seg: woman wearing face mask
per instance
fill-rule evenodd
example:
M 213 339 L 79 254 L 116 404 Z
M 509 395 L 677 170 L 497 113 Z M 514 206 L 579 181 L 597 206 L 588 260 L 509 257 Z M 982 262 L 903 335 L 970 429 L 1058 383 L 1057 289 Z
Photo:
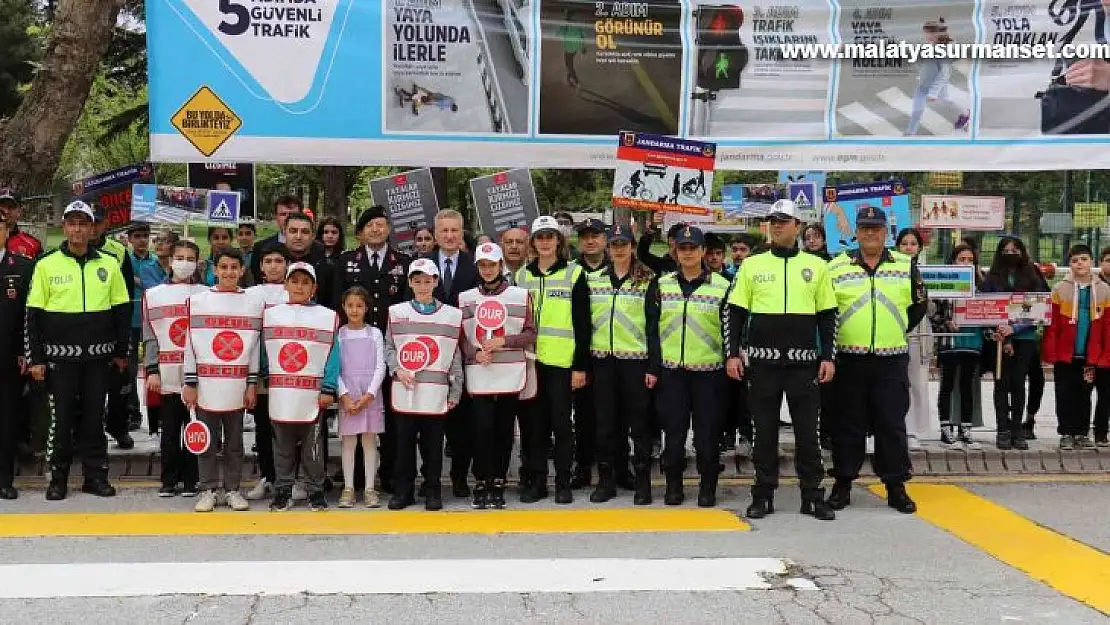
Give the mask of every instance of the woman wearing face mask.
M 929 365 L 932 355 L 932 338 L 928 321 L 923 320 L 918 326 L 909 330 L 910 359 L 908 376 L 910 383 L 910 407 L 906 417 L 908 448 L 915 451 L 921 448 L 919 437 L 927 434 L 931 426 L 929 392 Z M 900 231 L 895 242 L 898 251 L 916 260 L 923 248 L 923 240 L 919 231 L 911 227 Z
M 162 486 L 159 491 L 159 497 L 171 497 L 178 494 L 177 485 L 182 483 L 181 496 L 191 497 L 197 494 L 198 469 L 196 456 L 182 449 L 183 429 L 191 418 L 181 398 L 183 379 L 183 358 L 188 317 L 185 313 L 189 296 L 205 289 L 199 282 L 198 264 L 199 248 L 192 241 L 178 241 L 172 248 L 171 275 L 168 281 L 145 292 L 143 302 L 143 319 L 144 361 L 147 391 L 160 395 L 161 447 L 161 472 Z
M 1001 450 L 1016 449 L 1025 450 L 1029 448 L 1022 426 L 1022 413 L 1025 406 L 1025 379 L 1031 365 L 1039 361 L 1037 345 L 1037 327 L 1032 324 L 1000 324 L 993 333 L 999 349 L 1003 350 L 1001 373 L 994 386 L 994 399 L 997 427 L 996 446 Z M 1006 236 L 1000 240 L 991 266 L 984 282 L 983 292 L 1049 292 L 1048 286 L 1032 262 L 1022 241 L 1016 237 Z

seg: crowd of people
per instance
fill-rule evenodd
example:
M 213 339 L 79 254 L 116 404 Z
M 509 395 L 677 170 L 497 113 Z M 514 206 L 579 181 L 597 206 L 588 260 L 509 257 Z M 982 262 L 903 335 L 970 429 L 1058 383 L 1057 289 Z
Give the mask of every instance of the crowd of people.
M 1035 387 L 1026 412 L 1025 379 L 1040 369 L 1039 328 L 1006 324 L 987 330 L 955 326 L 951 302 L 929 299 L 915 263 L 925 241 L 911 228 L 900 233 L 894 250 L 886 248 L 887 216 L 876 207 L 856 215 L 858 249 L 829 256 L 820 226 L 804 226 L 792 201 L 780 200 L 769 216 L 769 240 L 740 235 L 731 240 L 681 223 L 667 230 L 665 256 L 651 253 L 654 235 L 590 218 L 576 225 L 565 212 L 499 233 L 497 241 L 468 234 L 461 213 L 443 209 L 431 227 L 414 231 L 415 258 L 395 246 L 386 210 L 373 206 L 356 220 L 357 247 L 347 250 L 343 222 L 311 217 L 293 196 L 274 204 L 279 233 L 257 242 L 253 224 L 208 229 L 211 254 L 203 260 L 197 243 L 138 224 L 129 229 L 130 250 L 104 234 L 102 215 L 80 200 L 64 209 L 64 243 L 42 255 L 18 229 L 18 200 L 0 193 L 0 322 L 6 334 L 0 335 L 0 498 L 16 498 L 11 469 L 26 440 L 24 382 L 45 386 L 51 414 L 45 449 L 50 476 L 46 499 L 65 499 L 73 453 L 81 456 L 84 492 L 109 497 L 105 431 L 127 448 L 138 409 L 134 379 L 145 374 L 148 426 L 160 434 L 163 497 L 195 497 L 198 513 L 269 499 L 271 510 L 286 510 L 305 498 L 312 509 L 326 509 L 328 418 L 336 419 L 342 450 L 340 507 L 380 506 L 379 492 L 389 493 L 388 508 L 443 508 L 443 458 L 450 457 L 450 492 L 478 509 L 506 507 L 506 479 L 519 434 L 519 502 L 573 502 L 574 491 L 593 485 L 590 502 L 608 502 L 622 489 L 633 491 L 635 505 L 650 505 L 653 448 L 659 447 L 666 505 L 682 505 L 687 438 L 692 430 L 700 507 L 716 506 L 722 451 L 734 447 L 751 456 L 757 473 L 746 514 L 757 519 L 773 513 L 778 480 L 781 403 L 789 408 L 804 513 L 826 521 L 851 503 L 852 487 L 869 452 L 891 507 L 906 514 L 917 510 L 904 485 L 911 477 L 910 449 L 931 427 L 926 360 L 913 350 L 939 350 L 941 443 L 952 448 L 978 449 L 971 432 L 974 391 L 990 344 L 1004 351 L 994 395 L 999 449 L 1026 449 L 1040 398 Z M 1062 449 L 1106 444 L 1107 408 L 1100 391 L 1091 443 L 1090 389 L 1110 384 L 1110 325 L 1101 320 L 1110 290 L 1095 277 L 1089 248 L 1071 249 L 1069 277 L 1053 290 L 1053 323 L 1043 330 L 1043 358 L 1055 367 Z M 990 269 L 976 277 L 981 291 L 1038 292 L 1049 290 L 1019 238 L 1003 237 Z M 253 417 L 260 478 L 244 493 L 244 424 Z M 213 443 L 197 456 L 183 448 L 182 430 L 193 417 L 208 426 Z M 950 263 L 978 266 L 977 248 L 960 244 Z M 822 447 L 832 450 L 832 490 L 826 495 Z

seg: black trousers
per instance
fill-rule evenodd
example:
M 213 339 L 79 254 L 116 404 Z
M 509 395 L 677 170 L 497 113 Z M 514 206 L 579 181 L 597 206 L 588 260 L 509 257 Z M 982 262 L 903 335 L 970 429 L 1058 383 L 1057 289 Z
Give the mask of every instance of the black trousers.
M 470 401 L 474 424 L 473 438 L 474 444 L 473 470 L 476 479 L 480 481 L 499 479 L 504 480 L 506 476 L 513 446 L 514 432 L 514 421 L 518 412 L 519 400 L 517 395 L 474 395 Z
M 838 480 L 854 480 L 858 478 L 865 458 L 865 446 L 868 430 L 875 436 L 874 470 L 885 484 L 902 484 L 912 476 L 912 466 L 909 456 L 905 418 L 909 408 L 908 355 L 887 356 L 842 354 L 838 357 L 836 376 L 841 403 L 837 415 L 833 448 L 834 474 Z
M 823 467 L 818 431 L 818 417 L 820 408 L 821 394 L 817 378 L 818 368 L 816 364 L 784 366 L 754 362 L 747 372 L 750 395 L 750 403 L 755 424 L 753 459 L 756 474 L 752 492 L 754 497 L 770 497 L 779 484 L 779 427 L 780 409 L 784 394 L 789 408 L 795 441 L 795 466 L 803 499 L 819 498 Z
M 162 394 L 161 399 L 160 416 L 162 428 L 160 438 L 161 460 L 161 480 L 164 487 L 173 487 L 180 483 L 187 487 L 197 487 L 199 476 L 197 457 L 183 448 L 183 429 L 190 419 L 188 410 L 182 401 L 180 394 Z
M 1031 369 L 1031 365 L 1037 357 L 1037 349 L 1036 342 L 1032 340 L 1011 340 L 1014 354 L 1010 355 L 1003 354 L 1000 379 L 995 381 L 993 398 L 996 416 L 997 431 L 1016 433 L 1021 431 L 1023 411 L 1026 405 L 1025 379 Z
M 1090 433 L 1092 404 L 1091 394 L 1096 384 L 1086 382 L 1083 377 L 1084 361 L 1074 361 L 1070 363 L 1057 363 L 1053 364 L 1055 393 L 1058 423 L 1057 433 L 1062 436 L 1086 436 Z
M 255 424 L 255 439 L 260 477 L 266 479 L 272 486 L 276 481 L 276 475 L 274 455 L 274 434 L 272 424 L 270 420 L 268 394 L 258 394 L 256 404 L 253 413 Z
M 973 422 L 974 400 L 974 389 L 980 358 L 980 354 L 968 352 L 948 352 L 940 354 L 939 358 L 941 373 L 940 389 L 938 395 L 938 409 L 941 425 L 962 424 L 970 426 Z M 960 395 L 960 417 L 953 422 L 951 412 L 951 398 L 953 391 L 958 387 Z
M 14 479 L 16 457 L 16 440 L 19 427 L 17 410 L 23 389 L 22 377 L 16 364 L 16 360 L 13 356 L 0 363 L 0 487 L 8 487 L 12 486 Z
M 1095 386 L 1098 397 L 1094 413 L 1094 434 L 1096 439 L 1102 439 L 1107 438 L 1110 427 L 1110 369 L 1096 369 L 1095 382 Z
M 1042 367 L 1040 345 L 1038 341 L 1029 341 L 1033 346 L 1033 354 L 1031 358 L 1028 376 L 1028 395 L 1026 407 L 1026 414 L 1030 423 L 1034 423 L 1034 418 L 1041 406 L 1046 383 L 1043 366 Z
M 104 406 L 110 378 L 115 368 L 108 360 L 100 359 L 74 363 L 66 362 L 50 363 L 47 380 L 50 397 L 51 417 L 47 443 L 47 458 L 52 473 L 67 477 L 75 450 L 81 457 L 84 474 L 86 478 L 93 476 L 107 476 L 106 458 L 107 443 L 104 431 L 105 427 Z
M 397 427 L 397 419 L 391 403 L 391 381 L 387 378 L 381 386 L 381 393 L 384 409 L 384 431 L 378 435 L 379 447 L 379 459 L 378 482 L 386 491 L 390 490 L 389 486 L 393 481 L 396 469 L 397 443 L 396 439 Z M 355 488 L 359 489 L 358 482 L 365 480 L 357 476 L 364 474 L 363 465 L 358 461 L 362 458 L 361 445 L 356 449 Z
M 753 439 L 753 417 L 750 405 L 748 384 L 744 381 L 737 381 L 727 377 L 725 384 L 728 400 L 727 407 L 723 415 L 724 423 L 723 432 L 727 441 L 734 443 L 737 434 L 749 441 Z
M 709 371 L 691 371 L 679 369 L 663 369 L 659 377 L 657 398 L 658 412 L 663 424 L 665 442 L 662 457 L 663 470 L 669 476 L 681 476 L 686 467 L 685 445 L 692 421 L 697 470 L 701 476 L 717 475 L 720 471 L 719 434 L 721 430 L 725 397 L 726 376 L 723 370 Z
M 648 371 L 648 364 L 646 360 L 619 359 L 610 357 L 593 359 L 593 378 L 591 382 L 592 402 L 596 411 L 596 459 L 600 465 L 611 465 L 615 470 L 626 469 L 628 460 L 627 443 L 630 434 L 632 439 L 633 467 L 637 471 L 649 469 L 651 461 L 652 439 L 648 418 L 649 392 L 645 384 L 645 377 Z
M 447 413 L 444 424 L 446 439 L 451 447 L 451 464 L 450 475 L 453 482 L 465 483 L 470 472 L 474 453 L 474 419 L 470 398 L 464 393 L 460 400 L 459 405 Z
M 581 469 L 589 469 L 596 461 L 595 447 L 597 436 L 597 412 L 594 400 L 592 389 L 588 386 L 572 392 L 574 440 L 574 452 L 575 464 Z
M 534 409 L 535 398 L 525 400 L 521 398 L 518 402 L 516 417 L 516 425 L 519 435 L 520 478 L 525 479 L 529 474 L 531 465 L 530 464 L 529 446 L 532 434 L 532 413 Z
M 538 394 L 532 403 L 528 418 L 530 420 L 527 458 L 529 472 L 534 479 L 545 481 L 548 474 L 548 446 L 553 433 L 555 445 L 555 468 L 556 478 L 560 483 L 570 481 L 574 450 L 573 428 L 571 420 L 572 393 L 571 386 L 571 369 L 552 366 L 537 362 Z
M 422 465 L 421 470 L 425 487 L 431 489 L 441 489 L 441 478 L 443 463 L 443 449 L 445 433 L 445 418 L 437 416 L 421 416 L 397 412 L 395 416 L 396 429 L 395 433 L 396 449 L 394 483 L 395 494 L 410 495 L 414 492 L 416 473 L 416 456 L 418 441 Z
M 132 422 L 140 421 L 140 415 L 136 381 L 137 373 L 137 346 L 140 340 L 141 331 L 137 328 L 131 328 L 131 345 L 127 368 L 124 372 L 112 366 L 108 390 L 108 401 L 105 426 L 107 430 L 113 437 L 117 437 L 130 431 Z

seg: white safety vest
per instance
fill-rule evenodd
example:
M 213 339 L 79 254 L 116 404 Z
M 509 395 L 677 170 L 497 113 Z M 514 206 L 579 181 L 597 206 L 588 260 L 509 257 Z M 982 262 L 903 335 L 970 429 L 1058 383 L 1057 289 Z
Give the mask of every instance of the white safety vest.
M 318 402 L 327 361 L 334 346 L 338 322 L 337 313 L 319 305 L 280 304 L 266 310 L 263 319 L 263 335 L 268 365 L 269 409 L 271 421 L 286 423 L 311 423 L 316 421 L 320 412 Z
M 144 318 L 150 325 L 158 343 L 158 370 L 163 394 L 176 394 L 181 392 L 183 386 L 185 346 L 189 328 L 189 317 L 188 300 L 189 296 L 207 289 L 203 285 L 182 283 L 178 284 L 160 284 L 146 291 L 143 298 Z
M 246 288 L 246 292 L 262 299 L 265 303 L 266 310 L 280 304 L 285 304 L 288 300 L 288 292 L 285 288 L 284 283 L 266 283 Z M 266 379 L 260 379 L 257 386 L 257 392 L 261 395 L 268 395 L 268 384 Z
M 459 304 L 462 311 L 464 335 L 467 341 L 476 348 L 487 338 L 520 334 L 523 330 L 526 318 L 531 313 L 528 307 L 528 290 L 511 286 L 497 296 L 484 296 L 476 287 L 459 295 Z M 465 365 L 466 389 L 472 395 L 519 394 L 525 389 L 527 377 L 527 367 L 525 349 L 503 349 L 492 353 L 493 360 L 489 365 L 473 364 Z M 478 308 L 482 303 L 491 300 L 503 304 L 506 315 L 500 328 L 491 332 L 478 326 Z
M 195 361 L 198 380 L 198 406 L 206 411 L 225 412 L 244 409 L 244 397 L 251 365 L 257 363 L 264 302 L 259 298 L 244 291 L 224 292 L 209 289 L 193 295 L 189 299 L 190 326 L 189 343 Z
M 449 394 L 449 376 L 450 366 L 458 348 L 458 338 L 462 321 L 462 311 L 444 304 L 433 314 L 421 314 L 414 309 L 410 301 L 390 306 L 388 330 L 401 358 L 402 347 L 411 341 L 418 341 L 434 345 L 431 362 L 426 368 L 416 373 L 414 389 L 410 390 L 394 378 L 391 384 L 391 402 L 394 410 L 410 414 L 439 416 L 446 413 Z

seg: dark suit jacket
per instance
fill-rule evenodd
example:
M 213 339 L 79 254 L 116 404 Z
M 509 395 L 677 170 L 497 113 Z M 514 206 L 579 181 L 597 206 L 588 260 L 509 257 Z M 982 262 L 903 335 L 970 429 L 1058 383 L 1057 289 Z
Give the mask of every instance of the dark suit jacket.
M 404 302 L 409 298 L 407 284 L 407 272 L 411 257 L 391 246 L 381 262 L 381 270 L 371 269 L 369 256 L 364 245 L 340 255 L 334 262 L 338 280 L 340 297 L 348 289 L 354 286 L 361 286 L 369 292 L 371 299 L 366 320 L 384 333 L 388 322 L 388 306 Z M 340 311 L 341 319 L 344 314 Z
M 275 234 L 260 241 L 257 241 L 252 251 L 252 255 L 250 261 L 250 271 L 254 284 L 264 284 L 265 280 L 262 274 L 261 267 L 261 261 L 267 249 L 279 243 L 279 234 Z M 324 246 L 318 241 L 314 241 L 309 251 L 309 256 L 312 258 L 326 257 Z
M 452 278 L 451 291 L 448 293 L 444 291 L 444 282 L 443 278 L 444 268 L 440 261 L 440 253 L 438 247 L 430 253 L 424 256 L 436 263 L 441 275 L 434 294 L 436 299 L 451 306 L 458 307 L 458 298 L 461 293 L 476 287 L 479 280 L 473 255 L 460 250 L 457 259 L 457 267 L 452 266 Z

